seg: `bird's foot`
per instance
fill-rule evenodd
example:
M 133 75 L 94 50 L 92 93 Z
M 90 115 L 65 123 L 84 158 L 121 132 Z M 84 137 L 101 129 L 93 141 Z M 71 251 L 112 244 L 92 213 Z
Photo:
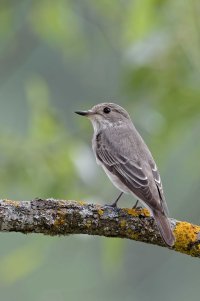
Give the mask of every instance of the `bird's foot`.
M 116 201 L 110 204 L 105 204 L 104 206 L 108 207 L 117 208 L 119 208 L 117 206 L 117 202 Z
M 116 208 L 118 208 L 117 205 L 117 204 L 123 193 L 122 191 L 115 201 L 111 204 L 105 204 L 105 206 Z
M 139 200 L 137 200 L 135 204 L 132 208 L 132 209 L 139 210 L 143 208 L 140 206 L 138 206 Z

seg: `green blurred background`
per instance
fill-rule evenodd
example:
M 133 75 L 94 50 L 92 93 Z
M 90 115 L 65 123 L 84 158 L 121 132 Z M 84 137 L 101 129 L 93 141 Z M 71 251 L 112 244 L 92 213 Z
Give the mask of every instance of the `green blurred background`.
M 107 101 L 117 102 L 129 111 L 137 127 L 152 151 L 159 167 L 171 216 L 177 219 L 186 220 L 200 224 L 200 207 L 199 202 L 200 184 L 200 141 L 199 137 L 200 127 L 200 2 L 196 0 L 187 1 L 179 0 L 100 0 L 34 0 L 0 0 L 0 184 L 1 198 L 29 200 L 36 197 L 49 197 L 92 201 L 101 203 L 110 202 L 117 196 L 118 192 L 107 179 L 103 172 L 97 167 L 91 149 L 92 128 L 88 121 L 76 116 L 73 112 L 79 109 L 87 109 L 100 102 Z M 0 300 L 6 301 L 15 300 L 45 301 L 82 300 L 92 301 L 111 300 L 177 300 L 199 300 L 199 260 L 157 247 L 126 240 L 82 236 L 60 237 L 47 237 L 40 235 L 5 234 L 0 237 Z M 132 206 L 134 202 L 130 197 L 123 197 L 120 206 Z

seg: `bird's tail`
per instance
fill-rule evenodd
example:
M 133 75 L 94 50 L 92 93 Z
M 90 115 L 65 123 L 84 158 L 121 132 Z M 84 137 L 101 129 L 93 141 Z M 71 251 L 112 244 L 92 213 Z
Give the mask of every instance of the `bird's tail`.
M 172 230 L 170 224 L 168 217 L 163 214 L 162 212 L 155 210 L 153 211 L 153 215 L 157 224 L 158 227 L 161 235 L 166 244 L 170 247 L 172 247 L 173 246 L 175 242 L 175 238 Z

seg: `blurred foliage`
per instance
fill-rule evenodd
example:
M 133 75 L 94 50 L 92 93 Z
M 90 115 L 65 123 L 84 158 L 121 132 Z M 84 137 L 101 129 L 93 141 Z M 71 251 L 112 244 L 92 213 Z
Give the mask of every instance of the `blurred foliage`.
M 48 103 L 49 100 L 48 89 L 43 80 L 37 78 L 27 82 L 26 89 L 30 107 L 30 115 L 25 137 L 8 134 L 2 134 L 0 150 L 1 156 L 0 168 L 1 178 L 1 192 L 3 197 L 7 197 L 5 193 L 9 188 L 11 194 L 11 198 L 33 197 L 41 195 L 45 197 L 53 196 L 59 198 L 66 196 L 67 192 L 69 197 L 76 189 L 76 184 L 74 180 L 74 165 L 71 158 L 71 154 L 75 144 L 69 134 L 60 121 L 53 109 L 51 109 Z M 10 180 L 13 184 L 11 189 Z M 67 190 L 70 186 L 70 191 Z M 68 141 L 71 141 L 69 145 Z
M 171 215 L 180 219 L 186 219 L 199 224 L 200 163 L 199 159 L 200 147 L 199 133 L 200 101 L 200 2 L 196 0 L 187 1 L 157 0 L 92 0 L 42 0 L 38 1 L 28 0 L 1 0 L 0 5 L 0 107 L 0 189 L 2 198 L 21 199 L 29 200 L 36 197 L 51 197 L 67 199 L 84 199 L 101 202 L 114 199 L 117 194 L 116 190 L 97 167 L 90 146 L 92 131 L 91 124 L 73 114 L 76 109 L 86 109 L 99 102 L 107 100 L 117 102 L 128 109 L 137 127 L 150 147 L 159 166 Z M 1 235 L 0 261 L 0 273 L 1 299 L 5 301 L 9 300 L 56 300 L 60 301 L 68 299 L 109 300 L 180 300 L 197 299 L 199 294 L 198 263 L 192 259 L 156 248 L 127 241 L 84 237 L 52 238 L 35 235 L 27 237 L 15 234 Z M 124 197 L 120 205 L 129 206 L 133 203 L 132 198 Z

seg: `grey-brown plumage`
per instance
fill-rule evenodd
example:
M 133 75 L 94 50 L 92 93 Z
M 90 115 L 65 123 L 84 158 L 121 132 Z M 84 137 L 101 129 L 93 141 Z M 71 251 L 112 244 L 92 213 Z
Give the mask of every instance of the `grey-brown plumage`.
M 164 240 L 168 246 L 174 246 L 175 239 L 168 218 L 168 211 L 166 202 L 164 196 L 160 176 L 153 158 L 148 148 L 134 126 L 128 113 L 123 108 L 116 104 L 110 103 L 102 103 L 95 106 L 90 111 L 80 111 L 75 113 L 87 116 L 92 122 L 94 129 L 94 133 L 92 143 L 97 162 L 104 170 L 110 179 L 117 188 L 123 192 L 132 194 L 150 209 L 155 219 L 161 234 Z

